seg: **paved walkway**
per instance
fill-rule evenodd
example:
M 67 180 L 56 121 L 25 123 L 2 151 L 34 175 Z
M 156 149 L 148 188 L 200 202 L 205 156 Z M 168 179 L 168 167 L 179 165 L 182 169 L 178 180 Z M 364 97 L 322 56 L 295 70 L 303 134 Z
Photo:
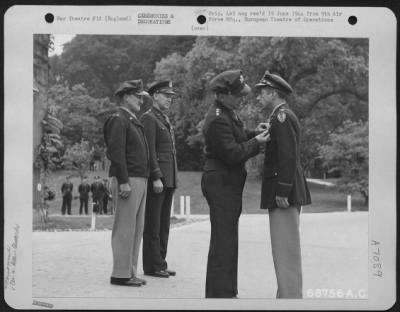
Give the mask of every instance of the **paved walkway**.
M 33 232 L 33 285 L 32 292 L 34 298 L 40 299 L 60 297 L 77 298 L 174 298 L 179 299 L 204 298 L 206 263 L 210 233 L 210 225 L 207 216 L 198 216 L 196 222 L 175 227 L 171 230 L 168 257 L 169 267 L 177 271 L 177 276 L 165 279 L 143 276 L 140 254 L 138 276 L 147 279 L 147 285 L 139 288 L 113 286 L 109 284 L 112 263 L 110 241 L 111 231 L 81 232 Z M 304 298 L 310 290 L 325 288 L 330 289 L 355 290 L 368 290 L 368 213 L 364 212 L 344 213 L 304 214 L 301 217 L 301 230 L 304 284 Z M 239 295 L 240 299 L 261 298 L 275 298 L 276 284 L 271 253 L 268 220 L 268 214 L 263 215 L 242 215 L 240 221 L 239 272 Z

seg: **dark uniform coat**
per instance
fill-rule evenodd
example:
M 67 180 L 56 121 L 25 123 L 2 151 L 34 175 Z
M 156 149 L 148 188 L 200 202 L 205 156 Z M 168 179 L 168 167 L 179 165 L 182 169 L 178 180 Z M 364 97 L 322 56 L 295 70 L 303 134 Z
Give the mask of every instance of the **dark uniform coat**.
M 142 115 L 141 120 L 144 126 L 144 130 L 149 148 L 150 172 L 150 180 L 153 181 L 158 179 L 162 180 L 165 187 L 176 188 L 177 186 L 177 167 L 175 146 L 174 135 L 172 126 L 166 116 L 156 108 L 153 107 Z
M 148 186 L 146 206 L 144 232 L 143 235 L 143 269 L 146 274 L 167 270 L 168 266 L 166 259 L 168 246 L 170 222 L 170 215 L 174 191 L 177 186 L 177 169 L 176 154 L 173 128 L 169 121 L 168 117 L 154 106 L 142 115 L 141 120 L 144 125 L 144 129 L 149 147 L 150 169 L 150 180 Z M 161 179 L 164 187 L 162 193 L 155 193 L 153 187 L 153 180 Z
M 129 182 L 128 177 L 142 177 L 147 178 L 149 174 L 149 159 L 147 142 L 144 133 L 143 125 L 139 120 L 132 116 L 125 110 L 120 108 L 118 112 L 109 117 L 105 122 L 103 129 L 104 138 L 107 148 L 107 156 L 111 163 L 109 171 L 109 177 L 115 176 L 118 180 L 118 184 L 124 184 Z
M 201 183 L 202 191 L 210 207 L 211 237 L 207 264 L 206 293 L 206 298 L 228 298 L 236 296 L 238 292 L 237 286 L 238 244 L 238 223 L 242 208 L 242 195 L 246 177 L 245 163 L 251 157 L 259 153 L 259 142 L 253 137 L 256 133 L 245 130 L 242 123 L 233 111 L 216 101 L 215 105 L 207 115 L 203 130 L 205 141 L 205 155 L 206 159 Z
M 268 209 L 277 207 L 275 199 L 276 196 L 287 197 L 291 206 L 300 206 L 310 204 L 311 202 L 310 194 L 300 161 L 300 142 L 301 138 L 299 121 L 294 113 L 287 104 L 281 104 L 275 108 L 270 117 L 270 130 L 271 140 L 266 143 L 262 185 L 261 204 L 261 209 Z
M 64 182 L 62 185 L 61 190 L 64 197 L 64 195 L 68 195 L 72 194 L 73 188 L 73 184 L 69 182 Z
M 80 198 L 88 198 L 90 190 L 90 185 L 87 183 L 81 183 L 78 188 L 79 194 L 80 194 Z

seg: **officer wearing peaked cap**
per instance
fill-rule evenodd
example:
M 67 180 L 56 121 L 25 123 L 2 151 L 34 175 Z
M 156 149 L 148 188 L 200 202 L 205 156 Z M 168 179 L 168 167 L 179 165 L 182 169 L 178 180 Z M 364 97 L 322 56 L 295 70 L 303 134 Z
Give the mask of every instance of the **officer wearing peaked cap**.
M 286 99 L 293 91 L 292 87 L 281 77 L 266 71 L 260 82 L 255 87 L 259 92 L 257 98 L 261 103 L 266 111 L 270 112 L 268 123 L 271 140 L 266 143 L 261 196 L 261 209 L 269 209 L 269 217 L 271 237 L 271 244 L 276 276 L 278 284 L 277 298 L 302 298 L 302 280 L 301 257 L 299 226 L 299 216 L 302 205 L 306 205 L 311 203 L 310 195 L 300 162 L 300 143 L 301 139 L 300 124 L 295 114 L 288 106 Z
M 145 205 L 147 190 L 147 179 L 149 175 L 149 163 L 148 148 L 143 126 L 136 116 L 143 102 L 142 96 L 147 94 L 143 89 L 142 80 L 130 80 L 122 83 L 115 93 L 119 100 L 119 107 L 118 112 L 111 116 L 105 121 L 103 129 L 104 139 L 107 149 L 107 156 L 111 163 L 109 174 L 111 178 L 111 189 L 113 205 L 115 211 L 111 242 L 113 258 L 113 268 L 110 281 L 112 285 L 131 286 L 141 286 L 146 284 L 145 280 L 137 277 L 137 265 L 144 224 Z
M 268 134 L 259 127 L 254 131 L 246 130 L 236 113 L 242 98 L 250 93 L 251 89 L 244 81 L 243 73 L 239 70 L 228 70 L 217 75 L 210 83 L 211 89 L 215 94 L 215 101 L 206 117 L 203 129 L 203 133 L 205 140 L 205 162 L 201 184 L 202 192 L 208 203 L 210 211 L 211 235 L 207 266 L 206 285 L 206 298 L 235 298 L 238 292 L 237 282 L 238 260 L 238 223 L 242 208 L 242 195 L 246 177 L 245 163 L 249 158 L 259 154 L 261 144 L 265 143 L 268 139 Z
M 150 174 L 147 195 L 143 241 L 143 269 L 145 274 L 156 277 L 165 278 L 176 275 L 176 272 L 169 268 L 166 260 L 169 236 L 171 207 L 174 193 L 177 186 L 177 168 L 175 142 L 173 127 L 169 119 L 167 114 L 172 103 L 172 99 L 176 94 L 172 88 L 172 83 L 169 79 L 164 81 L 156 81 L 150 85 L 148 92 L 152 98 L 152 105 L 150 109 L 142 115 L 141 119 L 149 146 L 150 164 Z

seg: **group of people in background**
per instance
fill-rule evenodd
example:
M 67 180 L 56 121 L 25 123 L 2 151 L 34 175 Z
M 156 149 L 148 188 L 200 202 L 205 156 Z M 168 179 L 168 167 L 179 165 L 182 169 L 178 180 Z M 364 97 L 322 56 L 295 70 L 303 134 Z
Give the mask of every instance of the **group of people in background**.
M 302 298 L 302 278 L 299 221 L 301 206 L 312 202 L 300 162 L 300 127 L 297 117 L 288 105 L 287 98 L 293 91 L 292 87 L 280 76 L 266 72 L 254 88 L 257 93 L 257 98 L 264 109 L 266 119 L 251 131 L 245 128 L 237 113 L 251 89 L 246 83 L 241 70 L 229 70 L 219 74 L 209 83 L 215 98 L 206 117 L 203 129 L 205 144 L 205 162 L 201 184 L 201 189 L 210 209 L 211 236 L 208 256 L 205 294 L 206 298 L 236 298 L 238 293 L 237 273 L 238 269 L 238 224 L 242 209 L 242 196 L 247 173 L 244 165 L 248 159 L 261 153 L 265 155 L 261 193 L 261 209 L 269 209 L 272 252 L 278 285 L 277 298 Z M 111 243 L 113 258 L 113 266 L 110 283 L 116 285 L 141 287 L 147 282 L 136 275 L 140 245 L 143 237 L 143 274 L 163 278 L 176 275 L 168 266 L 166 259 L 169 235 L 171 200 L 177 184 L 176 152 L 173 128 L 167 114 L 175 94 L 170 80 L 153 82 L 146 92 L 141 79 L 124 81 L 114 94 L 118 97 L 118 111 L 106 120 L 103 129 L 108 158 L 111 162 L 109 174 L 115 213 Z M 143 103 L 143 97 L 151 97 L 152 107 L 139 118 L 138 114 Z
M 111 198 L 111 196 L 108 185 L 108 179 L 101 180 L 100 176 L 95 176 L 92 184 L 89 184 L 86 176 L 78 186 L 79 198 L 80 203 L 79 206 L 79 214 L 82 215 L 83 213 L 87 215 L 89 214 L 89 193 L 92 192 L 92 197 L 93 213 L 98 214 L 113 214 L 112 204 L 110 209 L 108 209 L 108 203 Z M 64 182 L 61 187 L 62 197 L 62 201 L 61 214 L 63 215 L 67 214 L 72 216 L 72 211 L 73 189 L 74 187 L 69 176 L 67 176 Z

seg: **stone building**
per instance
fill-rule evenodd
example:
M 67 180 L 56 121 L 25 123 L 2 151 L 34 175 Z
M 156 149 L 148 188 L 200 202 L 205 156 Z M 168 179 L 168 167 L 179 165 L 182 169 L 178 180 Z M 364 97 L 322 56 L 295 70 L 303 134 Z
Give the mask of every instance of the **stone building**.
M 33 83 L 33 103 L 34 107 L 33 112 L 33 159 L 35 159 L 35 151 L 37 147 L 41 142 L 42 132 L 41 122 L 46 114 L 47 108 L 47 97 L 49 74 L 49 61 L 48 52 L 50 41 L 50 35 L 46 34 L 34 34 L 34 47 L 33 51 L 34 55 L 33 60 L 33 72 L 34 76 Z M 38 190 L 38 185 L 40 182 L 40 169 L 33 167 L 33 208 L 37 208 L 40 203 L 40 194 Z

